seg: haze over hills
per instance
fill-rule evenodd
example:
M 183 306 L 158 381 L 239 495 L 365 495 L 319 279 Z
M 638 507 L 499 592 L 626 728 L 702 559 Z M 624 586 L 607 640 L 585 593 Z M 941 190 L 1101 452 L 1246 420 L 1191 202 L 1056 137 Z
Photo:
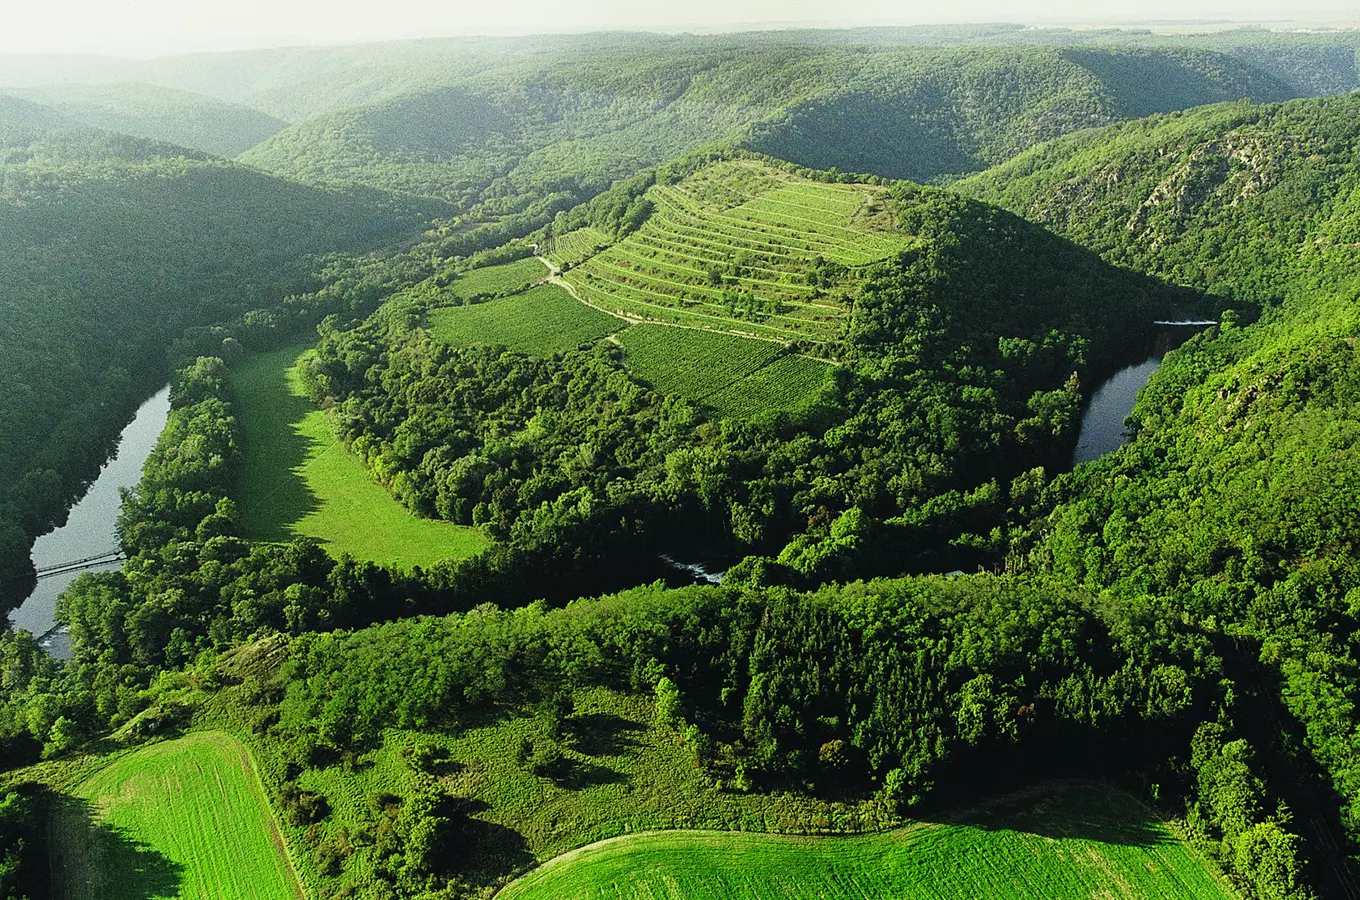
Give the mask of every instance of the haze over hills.
M 796 890 L 966 900 L 985 876 L 1017 897 L 1088 900 L 1091 895 L 1341 900 L 1360 882 L 1360 562 L 1354 540 L 1360 520 L 1360 100 L 1356 32 L 1071 30 L 992 25 L 695 35 L 615 34 L 440 40 L 128 59 L 0 59 L 0 542 L 0 591 L 14 604 L 33 582 L 26 551 L 90 480 L 136 400 L 170 379 L 169 421 L 115 522 L 122 567 L 78 577 L 48 614 L 71 638 L 64 662 L 24 631 L 0 630 L 0 900 L 88 894 L 248 896 L 262 883 L 309 900 L 472 900 L 545 893 L 787 897 Z M 1079 431 L 1106 404 L 1129 427 L 1105 456 L 1073 464 Z M 1102 388 L 1156 370 L 1123 407 Z
M 287 127 L 287 123 L 245 106 L 227 103 L 182 91 L 141 84 L 115 84 L 111 85 L 56 85 L 19 91 L 19 96 L 55 109 L 72 120 L 89 126 L 170 143 L 231 159 Z

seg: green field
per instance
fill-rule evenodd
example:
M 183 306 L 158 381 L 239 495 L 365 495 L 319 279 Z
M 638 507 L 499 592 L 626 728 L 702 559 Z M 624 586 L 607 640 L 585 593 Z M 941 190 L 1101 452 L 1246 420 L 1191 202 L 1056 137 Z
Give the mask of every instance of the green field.
M 545 356 L 594 342 L 627 326 L 627 322 L 579 303 L 560 287 L 553 285 L 541 285 L 519 294 L 468 306 L 442 308 L 431 311 L 428 318 L 429 331 L 438 339 L 454 345 L 498 344 L 523 353 Z M 541 272 L 544 266 L 534 260 Z
M 79 785 L 57 812 L 52 826 L 56 900 L 149 900 L 154 897 L 211 900 L 298 900 L 305 896 L 283 847 L 278 827 L 246 748 L 233 738 L 213 731 L 155 744 L 120 758 Z
M 816 183 L 753 161 L 727 161 L 709 165 L 675 185 L 656 185 L 647 192 L 657 210 L 639 231 L 590 258 L 564 276 L 587 303 L 632 318 L 783 340 L 808 339 L 831 342 L 840 336 L 860 267 L 905 249 L 911 238 L 896 231 L 885 190 L 869 185 Z M 819 259 L 844 267 L 827 283 L 811 283 L 807 276 Z
M 361 463 L 338 442 L 327 425 L 323 414 L 307 400 L 294 365 L 304 348 L 296 347 L 257 356 L 230 370 L 244 454 L 234 495 L 245 534 L 256 540 L 285 542 L 304 535 L 321 540 L 332 555 L 349 554 L 359 559 L 406 567 L 475 555 L 488 544 L 479 530 L 413 516 L 381 487 L 370 480 Z
M 452 296 L 465 301 L 487 297 L 499 297 L 521 290 L 547 276 L 547 270 L 538 259 L 532 257 L 505 264 L 480 268 L 463 273 L 445 289 Z
M 657 897 L 696 900 L 811 900 L 881 898 L 896 900 L 1066 900 L 1163 898 L 1177 900 L 1236 897 L 1200 856 L 1174 837 L 1136 800 L 1118 791 L 1090 785 L 1070 785 L 1029 792 L 957 822 L 918 825 L 879 835 L 823 838 L 685 831 L 642 834 L 612 839 L 567 853 L 521 878 L 496 895 L 502 900 L 652 900 Z
M 362 764 L 348 768 L 340 764 L 305 771 L 299 780 L 302 787 L 324 793 L 334 809 L 322 825 L 328 838 L 341 828 L 360 830 L 371 826 L 372 797 L 387 794 L 409 796 L 429 779 L 412 768 L 407 751 L 415 744 L 441 747 L 451 760 L 439 770 L 441 789 L 466 799 L 474 812 L 459 835 L 469 882 L 481 887 L 495 886 L 533 863 L 545 861 L 582 844 L 628 832 L 677 827 L 740 830 L 801 830 L 840 821 L 846 827 L 870 827 L 860 806 L 791 793 L 742 793 L 720 789 L 694 764 L 693 757 L 674 730 L 654 725 L 652 699 L 593 687 L 574 693 L 575 712 L 565 727 L 563 746 L 571 768 L 559 780 L 534 774 L 518 757 L 523 741 L 541 733 L 541 721 L 532 715 L 519 715 L 452 734 L 388 731 L 383 747 L 365 756 Z M 352 855 L 345 868 L 352 876 L 371 870 L 374 861 L 368 848 Z
M 765 410 L 795 410 L 803 406 L 822 383 L 829 365 L 822 361 L 788 353 L 777 343 L 694 329 L 643 324 L 635 326 L 619 336 L 619 343 L 626 349 L 628 369 L 663 393 L 679 395 L 730 416 L 750 415 Z

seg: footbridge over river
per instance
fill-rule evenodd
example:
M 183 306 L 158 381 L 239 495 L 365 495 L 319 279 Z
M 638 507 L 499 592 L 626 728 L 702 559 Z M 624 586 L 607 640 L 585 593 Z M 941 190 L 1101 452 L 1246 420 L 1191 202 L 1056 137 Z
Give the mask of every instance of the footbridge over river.
M 101 567 L 126 560 L 126 555 L 122 549 L 116 549 L 84 558 L 45 566 L 36 570 L 37 580 Z

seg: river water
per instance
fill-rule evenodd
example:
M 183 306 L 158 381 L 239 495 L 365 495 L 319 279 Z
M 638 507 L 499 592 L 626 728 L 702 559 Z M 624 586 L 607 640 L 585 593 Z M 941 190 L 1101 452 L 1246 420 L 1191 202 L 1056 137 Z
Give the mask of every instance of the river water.
M 1082 418 L 1081 430 L 1073 457 L 1073 465 L 1094 460 L 1128 443 L 1129 439 L 1125 423 L 1133 408 L 1138 393 L 1160 366 L 1164 355 L 1205 327 L 1218 324 L 1211 320 L 1185 320 L 1154 322 L 1160 327 L 1156 346 L 1152 354 L 1143 361 L 1123 368 L 1110 377 L 1093 393 Z
M 118 548 L 115 527 L 121 504 L 120 488 L 136 486 L 144 463 L 165 426 L 169 410 L 169 390 L 167 386 L 141 405 L 131 423 L 123 431 L 115 454 L 105 465 L 85 495 L 70 511 L 65 524 L 35 541 L 31 555 L 36 569 L 94 556 Z M 69 657 L 69 643 L 64 634 L 56 630 L 55 607 L 57 596 L 80 572 L 39 579 L 34 590 L 9 616 L 14 629 L 22 628 L 42 637 L 43 643 L 59 658 Z M 114 569 L 121 564 L 113 563 L 93 571 Z

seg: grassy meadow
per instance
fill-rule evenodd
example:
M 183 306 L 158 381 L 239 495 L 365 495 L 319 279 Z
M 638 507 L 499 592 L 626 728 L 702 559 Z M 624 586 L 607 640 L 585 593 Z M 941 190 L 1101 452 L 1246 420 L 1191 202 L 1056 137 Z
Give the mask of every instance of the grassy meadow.
M 540 285 L 522 293 L 477 304 L 436 309 L 428 315 L 428 329 L 437 339 L 459 346 L 478 344 L 501 344 L 512 350 L 533 355 L 547 356 L 593 342 L 628 326 L 625 321 L 591 308 L 577 301 L 559 286 Z M 543 273 L 543 266 L 536 260 L 529 260 Z
M 332 435 L 322 412 L 308 401 L 295 366 L 304 348 L 296 347 L 257 356 L 230 370 L 243 444 L 243 461 L 234 494 L 246 535 L 255 540 L 286 541 L 304 536 L 316 538 L 335 556 L 347 553 L 358 559 L 407 567 L 474 555 L 487 545 L 487 538 L 476 529 L 415 517 L 368 477 L 360 462 Z
M 1120 791 L 1091 785 L 1068 785 L 1027 792 L 993 809 L 971 812 L 956 822 L 919 824 L 887 833 L 849 837 L 813 837 L 684 831 L 623 836 L 569 852 L 515 881 L 497 895 L 500 900 L 644 900 L 679 896 L 691 900 L 823 900 L 831 898 L 891 898 L 895 900 L 1086 900 L 1229 899 L 1236 896 L 1200 856 L 1170 834 L 1141 804 Z
M 57 812 L 52 827 L 56 900 L 149 900 L 153 898 L 183 898 L 191 900 L 306 900 L 285 849 L 277 823 L 246 749 L 237 740 L 219 732 L 206 732 L 155 744 L 118 758 L 76 787 Z

